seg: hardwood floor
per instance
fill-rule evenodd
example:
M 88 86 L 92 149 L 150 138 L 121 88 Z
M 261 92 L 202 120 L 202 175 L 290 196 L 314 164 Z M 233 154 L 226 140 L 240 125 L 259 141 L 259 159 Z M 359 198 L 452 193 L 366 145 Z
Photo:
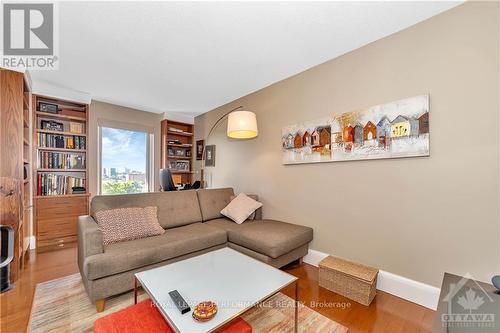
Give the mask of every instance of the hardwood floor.
M 318 286 L 318 268 L 305 264 L 291 264 L 283 269 L 299 278 L 299 298 L 301 302 L 328 317 L 348 327 L 350 333 L 374 332 L 397 333 L 431 332 L 434 315 L 434 311 L 425 308 L 383 292 L 379 292 L 371 305 L 366 307 Z M 78 273 L 76 248 L 69 248 L 60 251 L 37 254 L 32 250 L 29 261 L 19 280 L 15 284 L 14 289 L 6 293 L 0 295 L 1 309 L 0 317 L 1 327 L 0 331 L 12 333 L 25 332 L 28 324 L 32 301 L 36 284 L 72 274 Z M 283 292 L 293 298 L 294 288 L 292 286 Z

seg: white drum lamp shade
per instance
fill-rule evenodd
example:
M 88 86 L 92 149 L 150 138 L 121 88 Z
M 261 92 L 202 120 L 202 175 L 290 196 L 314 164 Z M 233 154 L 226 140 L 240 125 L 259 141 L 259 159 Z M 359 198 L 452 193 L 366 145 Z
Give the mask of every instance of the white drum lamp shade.
M 256 137 L 258 134 L 258 130 L 256 117 L 255 113 L 248 111 L 236 111 L 229 113 L 228 118 L 227 132 L 227 136 L 232 138 L 239 139 L 247 139 Z

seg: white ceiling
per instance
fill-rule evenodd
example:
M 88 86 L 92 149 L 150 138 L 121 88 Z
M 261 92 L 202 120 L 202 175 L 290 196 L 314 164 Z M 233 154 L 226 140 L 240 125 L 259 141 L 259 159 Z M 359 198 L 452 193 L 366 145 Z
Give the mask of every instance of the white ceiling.
M 460 2 L 429 2 L 182 2 L 60 2 L 60 63 L 58 71 L 44 71 L 32 72 L 32 80 L 90 93 L 94 99 L 154 112 L 184 112 L 192 114 L 202 113 L 388 35 L 456 6 Z

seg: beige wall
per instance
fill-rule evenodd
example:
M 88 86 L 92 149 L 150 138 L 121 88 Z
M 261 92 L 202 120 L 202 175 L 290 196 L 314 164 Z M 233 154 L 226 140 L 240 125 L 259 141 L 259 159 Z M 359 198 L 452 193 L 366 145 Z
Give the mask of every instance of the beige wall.
M 234 186 L 237 191 L 257 193 L 262 197 L 265 217 L 312 226 L 315 232 L 311 248 L 344 257 L 439 287 L 444 271 L 462 274 L 469 272 L 483 281 L 500 272 L 499 177 L 499 3 L 475 3 L 465 4 L 419 24 L 244 97 L 196 118 L 196 138 L 203 138 L 217 118 L 224 112 L 241 105 L 257 114 L 260 134 L 257 139 L 245 141 L 230 140 L 225 135 L 225 124 L 219 127 L 210 143 L 217 144 L 216 167 L 205 169 L 213 187 Z M 343 162 L 284 166 L 281 162 L 281 127 L 288 125 L 418 95 L 430 93 L 431 154 L 430 158 L 413 158 L 386 160 Z
M 158 114 L 147 112 L 111 104 L 97 101 L 92 101 L 90 106 L 89 135 L 89 150 L 93 153 L 88 156 L 89 176 L 89 189 L 92 196 L 98 194 L 97 188 L 98 174 L 98 121 L 102 120 L 120 123 L 127 123 L 133 126 L 154 128 L 153 153 L 153 177 L 155 190 L 159 188 L 159 182 L 158 177 L 160 165 L 160 122 L 163 116 L 162 114 Z

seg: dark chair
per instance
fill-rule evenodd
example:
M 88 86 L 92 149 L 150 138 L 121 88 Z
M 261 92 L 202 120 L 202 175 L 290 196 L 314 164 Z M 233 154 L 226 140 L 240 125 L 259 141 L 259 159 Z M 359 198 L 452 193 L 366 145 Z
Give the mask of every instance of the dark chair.
M 160 169 L 160 182 L 161 190 L 164 191 L 176 191 L 177 189 L 173 181 L 172 176 L 170 169 Z

